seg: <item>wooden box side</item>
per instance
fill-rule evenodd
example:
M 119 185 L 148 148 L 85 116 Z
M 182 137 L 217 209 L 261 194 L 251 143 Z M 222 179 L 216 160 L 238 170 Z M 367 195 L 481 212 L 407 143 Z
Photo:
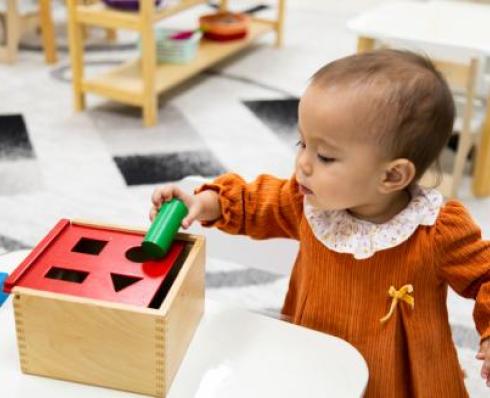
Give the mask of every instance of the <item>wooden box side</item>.
M 163 316 L 154 310 L 123 305 L 35 290 L 15 286 L 13 291 L 15 317 L 19 354 L 22 371 L 28 373 L 151 395 L 159 395 L 164 387 L 164 371 L 155 364 L 162 363 L 165 326 Z
M 205 283 L 205 238 L 199 236 L 179 234 L 179 239 L 193 241 L 193 245 L 180 271 L 161 308 L 165 315 L 165 393 L 167 393 L 182 361 L 204 311 Z

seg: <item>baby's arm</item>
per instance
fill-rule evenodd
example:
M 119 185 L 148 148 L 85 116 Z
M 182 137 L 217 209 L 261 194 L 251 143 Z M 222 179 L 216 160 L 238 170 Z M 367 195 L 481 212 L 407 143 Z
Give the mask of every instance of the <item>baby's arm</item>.
M 449 202 L 441 211 L 437 227 L 437 241 L 440 258 L 438 271 L 440 276 L 447 281 L 454 290 L 464 297 L 475 299 L 473 315 L 477 329 L 481 337 L 481 344 L 477 358 L 484 361 L 482 365 L 481 374 L 490 388 L 490 242 L 482 240 L 480 229 L 473 221 L 464 207 L 457 202 Z
M 198 193 L 212 191 L 218 194 L 221 212 L 220 217 L 213 222 L 203 222 L 203 226 L 214 226 L 228 233 L 235 234 L 247 235 L 255 239 L 264 239 L 276 237 L 282 237 L 298 239 L 299 235 L 299 226 L 302 215 L 303 197 L 294 178 L 288 180 L 278 178 L 268 175 L 260 175 L 253 181 L 248 183 L 238 175 L 230 173 L 221 176 L 211 183 L 204 185 L 197 190 Z
M 194 220 L 201 221 L 204 226 L 214 226 L 228 233 L 247 235 L 257 239 L 264 239 L 274 237 L 281 237 L 298 238 L 299 223 L 302 212 L 302 196 L 298 190 L 297 184 L 294 179 L 285 180 L 261 174 L 254 182 L 246 183 L 240 176 L 233 174 L 224 174 L 209 184 L 205 184 L 197 190 L 195 195 L 191 195 L 182 191 L 176 184 L 169 184 L 156 189 L 152 196 L 153 205 L 150 211 L 150 219 L 154 218 L 162 203 L 175 197 L 183 200 L 190 212 L 181 224 L 187 229 Z

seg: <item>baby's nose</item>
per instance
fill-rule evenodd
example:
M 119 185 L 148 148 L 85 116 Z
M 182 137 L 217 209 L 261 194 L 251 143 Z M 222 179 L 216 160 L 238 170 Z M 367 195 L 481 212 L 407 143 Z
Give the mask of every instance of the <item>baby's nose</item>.
M 298 166 L 302 174 L 303 174 L 306 176 L 308 176 L 312 174 L 313 169 L 311 164 L 305 156 L 300 156 L 298 160 Z

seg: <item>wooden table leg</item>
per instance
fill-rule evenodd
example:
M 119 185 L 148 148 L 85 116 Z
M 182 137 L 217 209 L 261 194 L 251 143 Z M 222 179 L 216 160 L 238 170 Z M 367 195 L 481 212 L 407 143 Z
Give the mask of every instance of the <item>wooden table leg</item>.
M 83 73 L 84 68 L 83 49 L 83 37 L 81 26 L 76 22 L 75 13 L 75 8 L 77 5 L 77 0 L 68 0 L 68 16 L 69 44 L 72 75 L 72 82 L 74 97 L 75 110 L 80 111 L 85 109 L 85 95 L 82 89 Z
M 275 46 L 279 48 L 280 47 L 282 47 L 284 40 L 284 32 L 285 10 L 285 0 L 279 0 L 278 3 L 278 15 L 276 25 L 276 39 Z
M 7 0 L 6 17 L 5 25 L 6 31 L 6 46 L 2 49 L 3 57 L 5 60 L 5 62 L 11 63 L 15 62 L 17 58 L 18 48 L 20 37 L 21 23 L 17 5 L 17 0 Z
M 156 64 L 156 47 L 154 31 L 152 22 L 154 17 L 154 1 L 141 2 L 140 21 L 141 42 L 142 46 L 141 51 L 141 65 L 143 80 L 143 113 L 144 125 L 148 127 L 156 125 L 157 121 L 158 98 L 155 86 Z
M 57 62 L 56 38 L 55 34 L 54 23 L 52 18 L 51 9 L 51 0 L 39 0 L 40 14 L 41 28 L 41 32 L 44 51 L 46 63 L 51 64 Z
M 361 36 L 359 37 L 358 38 L 357 47 L 357 51 L 358 53 L 370 51 L 374 49 L 375 44 L 375 40 L 373 38 Z
M 490 97 L 487 104 L 485 120 L 483 127 L 481 139 L 476 160 L 472 186 L 473 194 L 478 197 L 483 197 L 490 196 Z

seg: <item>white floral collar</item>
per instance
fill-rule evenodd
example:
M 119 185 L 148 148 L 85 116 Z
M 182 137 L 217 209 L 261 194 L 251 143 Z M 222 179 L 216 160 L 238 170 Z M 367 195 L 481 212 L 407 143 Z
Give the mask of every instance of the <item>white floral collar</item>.
M 427 189 L 417 186 L 411 189 L 412 198 L 407 207 L 386 223 L 378 224 L 358 219 L 345 210 L 339 210 L 327 211 L 318 209 L 309 204 L 306 195 L 304 201 L 304 212 L 307 220 L 316 238 L 328 248 L 336 252 L 352 254 L 355 259 L 365 259 L 370 257 L 378 251 L 394 247 L 409 239 L 419 225 L 429 226 L 434 224 L 437 218 L 443 202 L 443 197 L 439 192 L 433 189 Z

